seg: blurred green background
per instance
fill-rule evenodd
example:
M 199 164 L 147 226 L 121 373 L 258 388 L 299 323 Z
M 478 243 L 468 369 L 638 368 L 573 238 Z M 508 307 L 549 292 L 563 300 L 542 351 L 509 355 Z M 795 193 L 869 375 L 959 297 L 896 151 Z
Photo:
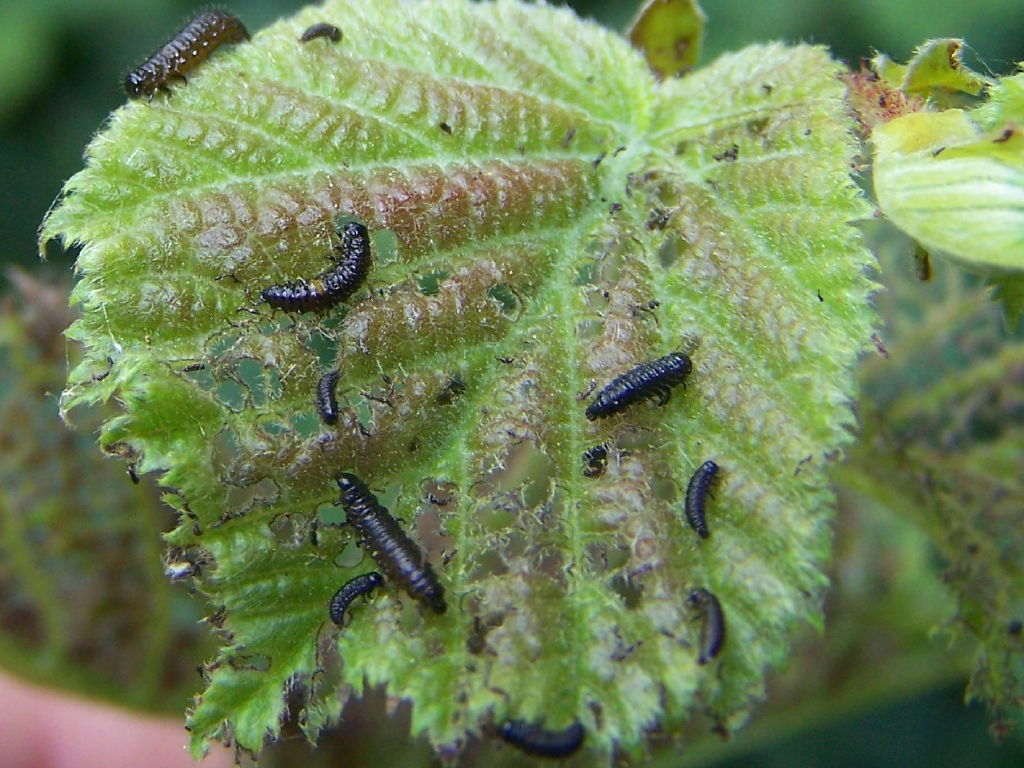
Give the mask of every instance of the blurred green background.
M 6 239 L 6 263 L 37 269 L 36 228 L 64 181 L 81 166 L 83 149 L 108 114 L 126 100 L 121 83 L 125 74 L 186 21 L 202 3 L 169 0 L 0 0 L 0 215 Z M 691 755 L 688 764 L 759 767 L 786 766 L 928 766 L 1024 766 L 1024 742 L 1018 734 L 998 748 L 987 733 L 988 719 L 979 707 L 964 707 L 961 670 L 922 676 L 919 697 L 893 704 L 866 695 L 860 705 L 843 707 L 854 713 L 833 724 L 809 725 L 825 719 L 814 713 L 787 722 L 741 732 L 728 747 Z M 970 65 L 999 74 L 1011 71 L 1016 61 L 1024 60 L 1024 0 L 976 0 L 970 3 L 939 3 L 932 0 L 777 0 L 757 3 L 746 0 L 704 0 L 707 17 L 704 61 L 750 43 L 774 39 L 828 44 L 839 58 L 854 63 L 878 49 L 905 60 L 917 44 L 931 37 L 962 36 L 974 50 Z M 230 7 L 253 31 L 301 7 L 299 0 L 236 0 Z M 582 13 L 615 28 L 624 28 L 636 8 L 632 2 L 602 0 L 572 4 Z M 69 270 L 74 258 L 51 246 L 49 268 L 60 273 Z M 7 289 L 8 277 L 0 271 L 0 290 Z M 673 765 L 678 761 L 663 757 L 658 765 Z

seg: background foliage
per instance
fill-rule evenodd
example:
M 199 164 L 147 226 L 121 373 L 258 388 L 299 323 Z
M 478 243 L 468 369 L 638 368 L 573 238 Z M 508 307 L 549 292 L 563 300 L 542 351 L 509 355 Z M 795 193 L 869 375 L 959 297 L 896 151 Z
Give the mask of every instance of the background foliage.
M 796 752 L 837 766 L 854 757 L 861 766 L 892 758 L 911 766 L 907 752 L 893 751 L 886 757 L 855 752 L 866 732 L 879 733 L 890 727 L 916 735 L 923 750 L 952 764 L 956 749 L 992 765 L 1019 760 L 1020 739 L 982 759 L 979 750 L 990 750 L 982 716 L 949 703 L 958 697 L 970 660 L 945 652 L 942 642 L 928 644 L 923 633 L 945 617 L 942 588 L 927 578 L 949 564 L 936 558 L 938 548 L 919 532 L 929 527 L 894 520 L 889 510 L 898 504 L 863 491 L 854 462 L 844 479 L 836 592 L 826 642 L 811 637 L 788 677 L 778 681 L 769 710 L 730 747 L 700 742 L 687 758 L 695 762 L 717 759 L 725 749 L 739 750 L 848 712 L 920 690 L 932 691 L 909 707 L 887 705 L 861 720 L 841 723 L 833 730 L 790 737 L 780 748 L 791 760 Z M 108 112 L 123 101 L 120 76 L 192 11 L 191 4 L 150 2 L 134 5 L 100 2 L 0 4 L 0 57 L 0 168 L 3 226 L 8 236 L 7 261 L 31 264 L 34 252 L 34 225 L 64 179 L 80 166 L 80 150 Z M 1023 58 L 1024 20 L 1012 1 L 936 10 L 933 3 L 917 2 L 824 4 L 777 2 L 752 8 L 742 2 L 709 2 L 705 62 L 724 51 L 769 38 L 806 39 L 829 43 L 838 55 L 853 59 L 870 54 L 873 45 L 902 60 L 914 45 L 931 36 L 964 36 L 996 72 L 1008 71 L 1011 60 Z M 940 265 L 937 281 L 924 286 L 913 281 L 904 242 L 880 232 L 877 241 L 882 252 L 888 296 L 881 299 L 883 316 L 890 321 L 885 343 L 894 358 L 900 333 L 930 311 L 930 328 L 955 330 L 936 334 L 933 344 L 940 359 L 960 349 L 959 369 L 997 341 L 957 330 L 981 325 L 981 336 L 999 331 L 999 321 L 972 280 Z M 877 359 L 865 364 L 865 431 L 871 437 L 874 424 L 866 410 L 886 404 L 893 392 L 914 386 L 913 369 L 898 360 L 890 366 Z M 298 4 L 238 3 L 234 9 L 255 29 Z M 617 28 L 633 13 L 632 3 L 581 8 Z M 940 301 L 947 290 L 975 302 L 969 314 L 961 303 Z M 979 422 L 966 419 L 962 440 L 973 440 Z M 371 719 L 378 719 L 383 704 L 379 698 L 366 704 Z M 71 266 L 71 254 L 54 256 L 53 267 Z M 350 740 L 360 721 L 358 713 L 345 727 Z M 955 742 L 921 735 L 956 734 Z M 821 749 L 830 742 L 836 753 L 825 759 Z M 822 700 L 833 701 L 835 709 L 822 712 Z M 405 758 L 425 760 L 429 752 L 417 752 Z M 771 764 L 771 753 L 764 753 L 761 764 Z M 914 499 L 901 507 L 913 511 Z

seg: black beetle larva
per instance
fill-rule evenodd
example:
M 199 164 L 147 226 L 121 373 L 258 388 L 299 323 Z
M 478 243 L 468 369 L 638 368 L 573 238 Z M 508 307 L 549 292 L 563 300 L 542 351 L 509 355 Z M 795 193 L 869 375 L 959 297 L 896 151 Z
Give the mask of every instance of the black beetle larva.
M 604 473 L 607 466 L 607 444 L 602 443 L 591 447 L 583 453 L 582 459 L 584 466 L 583 474 L 587 477 L 597 477 Z
M 570 756 L 581 748 L 586 732 L 579 721 L 575 721 L 565 729 L 560 731 L 551 731 L 521 720 L 507 720 L 500 726 L 499 733 L 502 739 L 508 743 L 533 756 L 551 758 L 564 758 Z
M 309 281 L 301 280 L 272 286 L 261 291 L 261 299 L 276 308 L 291 312 L 303 312 L 327 309 L 345 300 L 358 290 L 368 274 L 371 263 L 370 241 L 366 227 L 356 222 L 349 222 L 339 229 L 341 245 L 338 249 L 340 257 L 334 267 Z
M 703 665 L 716 657 L 720 652 L 723 646 L 726 634 L 724 615 L 720 602 L 712 593 L 705 589 L 700 588 L 692 591 L 686 601 L 687 605 L 703 613 L 704 619 L 701 646 L 698 657 L 698 664 Z
M 318 381 L 316 399 L 316 405 L 320 416 L 324 423 L 330 425 L 337 423 L 339 412 L 335 389 L 340 375 L 339 371 L 335 369 L 323 375 Z
M 235 43 L 250 39 L 247 30 L 237 17 L 222 11 L 213 10 L 201 13 L 192 20 L 171 39 L 128 75 L 124 82 L 129 98 L 152 97 L 157 90 L 170 91 L 169 84 L 172 79 L 184 79 L 187 74 L 205 61 L 216 48 L 225 43 Z
M 332 622 L 341 628 L 344 624 L 344 615 L 352 601 L 360 596 L 368 595 L 376 588 L 384 583 L 383 575 L 375 571 L 357 576 L 346 582 L 336 593 L 331 600 L 329 608 L 329 614 Z
M 326 38 L 335 43 L 340 42 L 342 35 L 341 29 L 331 24 L 325 22 L 321 22 L 310 26 L 303 32 L 298 42 L 305 43 L 317 38 Z
M 658 359 L 640 364 L 614 379 L 599 391 L 585 413 L 588 420 L 596 420 L 622 411 L 630 405 L 655 396 L 659 398 L 658 406 L 666 404 L 670 398 L 670 389 L 683 382 L 692 369 L 690 357 L 680 353 L 672 353 Z
M 710 486 L 714 481 L 719 470 L 719 466 L 713 461 L 707 460 L 695 472 L 689 482 L 686 493 L 685 502 L 685 515 L 690 525 L 701 538 L 708 538 L 709 532 L 706 520 L 705 510 L 706 500 Z
M 350 473 L 343 473 L 337 480 L 341 493 L 341 503 L 346 512 L 347 522 L 356 529 L 378 563 L 388 574 L 390 578 L 401 586 L 414 598 L 428 604 L 438 615 L 445 612 L 444 590 L 423 553 L 359 478 Z

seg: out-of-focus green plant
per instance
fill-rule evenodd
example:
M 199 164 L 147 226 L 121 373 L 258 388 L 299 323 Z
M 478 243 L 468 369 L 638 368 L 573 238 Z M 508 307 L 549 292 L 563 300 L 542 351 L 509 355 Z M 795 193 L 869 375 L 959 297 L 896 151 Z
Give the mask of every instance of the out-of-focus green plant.
M 47 283 L 15 269 L 6 274 L 16 291 L 0 304 L 0 444 L 2 451 L 0 494 L 0 665 L 41 682 L 155 711 L 178 712 L 198 686 L 196 656 L 213 651 L 208 631 L 197 624 L 202 615 L 180 581 L 202 566 L 201 556 L 190 558 L 183 550 L 165 552 L 159 535 L 175 521 L 149 484 L 132 485 L 123 468 L 94 451 L 94 431 L 115 409 L 93 409 L 71 433 L 60 423 L 56 398 L 63 385 L 68 352 L 62 333 L 73 317 L 66 302 L 69 287 L 65 282 Z

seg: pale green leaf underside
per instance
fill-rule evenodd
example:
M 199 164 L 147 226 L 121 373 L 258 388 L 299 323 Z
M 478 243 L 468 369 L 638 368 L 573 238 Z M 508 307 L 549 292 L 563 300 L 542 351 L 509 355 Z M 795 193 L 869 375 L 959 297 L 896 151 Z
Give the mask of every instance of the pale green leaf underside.
M 505 2 L 477 5 L 447 2 L 330 3 L 274 25 L 210 62 L 170 98 L 134 103 L 116 112 L 42 234 L 83 242 L 77 298 L 85 313 L 71 334 L 88 348 L 89 360 L 72 375 L 66 407 L 118 394 L 126 412 L 101 438 L 132 443 L 174 492 L 167 499 L 185 514 L 173 541 L 208 548 L 217 563 L 199 585 L 222 613 L 228 641 L 191 718 L 195 746 L 226 732 L 250 750 L 278 731 L 286 684 L 306 690 L 305 726 L 310 733 L 338 714 L 347 685 L 387 682 L 390 695 L 414 700 L 413 730 L 454 748 L 490 718 L 542 719 L 552 729 L 580 719 L 592 748 L 636 750 L 650 728 L 673 729 L 698 702 L 725 729 L 739 723 L 762 690 L 765 666 L 782 660 L 795 621 L 819 622 L 831 503 L 821 471 L 852 425 L 850 367 L 870 334 L 868 258 L 849 222 L 866 211 L 847 174 L 853 151 L 837 67 L 820 48 L 751 48 L 683 79 L 656 84 L 641 57 L 620 38 L 563 10 Z M 450 597 L 447 615 L 424 614 L 389 584 L 340 634 L 326 619 L 326 602 L 342 582 L 373 567 L 344 527 L 322 526 L 313 544 L 312 520 L 336 521 L 334 476 L 343 470 L 363 475 L 427 550 Z M 376 262 L 365 291 L 328 316 L 283 317 L 257 301 L 261 287 L 323 271 L 335 215 L 359 217 L 376 236 Z M 639 363 L 681 348 L 691 350 L 696 371 L 664 408 L 644 404 L 600 423 L 585 420 L 580 394 Z M 682 605 L 694 586 L 711 588 L 725 605 L 730 640 L 718 663 L 696 666 L 700 624 Z M 710 457 L 724 468 L 712 507 L 712 539 L 699 541 L 681 518 L 681 496 L 692 470 Z M 311 403 L 318 376 L 337 363 L 344 410 L 338 429 L 321 427 Z M 584 478 L 579 456 L 606 440 L 614 444 L 605 476 Z M 296 42 L 304 27 L 324 20 L 343 28 L 343 42 Z M 114 367 L 101 383 L 90 377 L 109 357 Z

